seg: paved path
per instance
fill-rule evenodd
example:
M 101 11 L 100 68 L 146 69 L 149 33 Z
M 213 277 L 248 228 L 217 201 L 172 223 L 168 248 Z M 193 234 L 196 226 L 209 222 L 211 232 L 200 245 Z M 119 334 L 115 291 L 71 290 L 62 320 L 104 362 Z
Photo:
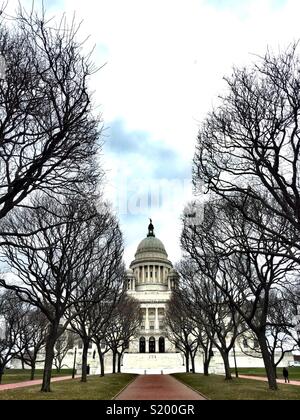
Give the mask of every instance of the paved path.
M 0 392 L 3 391 L 16 389 L 23 388 L 31 387 L 36 385 L 40 385 L 42 384 L 42 380 L 33 380 L 35 381 L 18 382 L 20 383 L 8 384 L 0 385 Z M 65 376 L 67 377 L 60 377 L 52 378 L 51 383 L 63 381 L 70 380 L 73 378 L 69 376 Z
M 239 378 L 245 379 L 249 379 L 261 381 L 267 382 L 269 380 L 265 377 L 254 376 L 240 375 L 239 375 Z M 289 386 L 290 385 L 300 386 L 300 381 L 298 381 L 290 380 Z M 282 379 L 278 379 L 277 382 L 281 384 L 285 384 L 285 381 Z
M 169 375 L 146 375 L 142 376 L 139 376 L 123 391 L 116 397 L 116 400 L 175 400 L 205 400 L 205 398 L 185 385 L 178 381 L 173 377 Z

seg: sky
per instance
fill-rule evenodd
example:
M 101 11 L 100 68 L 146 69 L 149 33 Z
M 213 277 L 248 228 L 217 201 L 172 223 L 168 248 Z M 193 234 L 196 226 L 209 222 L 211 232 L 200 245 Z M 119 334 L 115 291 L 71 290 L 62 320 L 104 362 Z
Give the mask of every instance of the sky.
M 276 52 L 300 38 L 300 0 L 43 0 L 49 15 L 60 16 L 64 11 L 71 19 L 75 11 L 78 22 L 83 20 L 80 37 L 90 36 L 85 48 L 95 45 L 94 60 L 98 67 L 105 65 L 91 81 L 91 88 L 95 93 L 95 102 L 103 117 L 105 146 L 100 160 L 106 171 L 105 197 L 112 203 L 119 218 L 126 245 L 125 260 L 128 265 L 132 259 L 139 242 L 146 236 L 149 218 L 153 219 L 156 236 L 163 241 L 171 260 L 175 263 L 181 258 L 180 241 L 181 224 L 180 219 L 186 202 L 194 198 L 191 183 L 192 161 L 199 127 L 205 116 L 218 101 L 218 97 L 227 87 L 222 77 L 231 74 L 233 65 L 238 66 L 250 65 L 257 60 L 257 55 L 263 55 L 268 48 Z M 21 4 L 25 6 L 32 2 L 22 0 Z M 10 0 L 9 7 L 14 8 L 14 0 Z M 36 0 L 36 7 L 41 2 Z

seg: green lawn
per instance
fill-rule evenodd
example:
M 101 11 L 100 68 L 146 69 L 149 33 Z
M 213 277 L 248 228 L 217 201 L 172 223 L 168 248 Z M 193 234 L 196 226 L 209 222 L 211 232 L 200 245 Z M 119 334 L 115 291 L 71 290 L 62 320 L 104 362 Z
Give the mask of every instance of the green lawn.
M 22 382 L 30 380 L 30 370 L 22 370 L 13 369 L 9 370 L 6 370 L 4 375 L 2 379 L 2 385 L 7 384 Z M 52 375 L 53 377 L 64 376 L 71 376 L 72 374 L 72 370 L 68 369 L 68 370 L 65 369 L 58 373 L 54 370 Z M 42 379 L 43 377 L 43 370 L 37 370 L 36 372 L 35 379 Z
M 40 386 L 36 386 L 28 388 L 6 391 L 0 391 L 0 400 L 110 400 L 114 397 L 129 383 L 135 378 L 135 375 L 127 374 L 116 374 L 114 375 L 108 375 L 103 378 L 97 376 L 89 377 L 87 383 L 81 383 L 79 379 L 65 381 L 58 383 L 53 383 L 51 387 L 52 388 L 52 392 L 48 394 L 40 393 Z
M 220 376 L 212 375 L 208 377 L 198 374 L 186 374 L 180 373 L 173 376 L 182 382 L 183 382 L 212 400 L 300 400 L 300 387 L 288 385 L 279 385 L 279 391 L 269 391 L 267 383 L 252 380 L 240 379 L 234 379 L 231 381 L 225 381 L 224 377 Z
M 266 376 L 266 372 L 264 368 L 238 368 L 239 374 L 243 375 L 258 376 Z M 299 380 L 300 382 L 300 367 L 292 367 L 288 368 L 289 372 L 289 376 L 290 380 Z M 282 367 L 277 369 L 277 374 L 279 379 L 283 379 L 282 371 Z M 235 374 L 235 370 L 233 368 L 231 373 Z

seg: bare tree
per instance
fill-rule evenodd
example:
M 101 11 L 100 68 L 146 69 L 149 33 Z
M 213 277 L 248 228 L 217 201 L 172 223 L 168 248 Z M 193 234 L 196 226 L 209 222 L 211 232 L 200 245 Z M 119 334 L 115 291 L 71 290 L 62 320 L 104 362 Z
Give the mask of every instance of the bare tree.
M 110 312 L 106 311 L 106 304 L 109 299 L 111 303 L 115 302 L 114 298 L 122 289 L 124 283 L 125 271 L 122 260 L 123 256 L 123 240 L 117 220 L 112 215 L 106 219 L 106 231 L 101 242 L 98 247 L 97 254 L 97 263 L 79 286 L 75 292 L 82 296 L 84 290 L 87 290 L 84 297 L 75 301 L 73 307 L 68 315 L 71 319 L 71 328 L 81 339 L 83 344 L 82 361 L 82 382 L 87 382 L 87 362 L 88 350 L 93 338 L 106 327 L 103 324 L 110 322 L 107 318 L 114 308 L 112 307 Z
M 221 98 L 219 107 L 210 113 L 200 129 L 194 163 L 194 181 L 197 189 L 201 189 L 204 182 L 206 188 L 214 194 L 223 197 L 250 222 L 256 224 L 259 229 L 284 246 L 280 251 L 299 262 L 300 244 L 299 240 L 300 228 L 300 159 L 300 137 L 299 128 L 300 106 L 299 98 L 300 84 L 298 42 L 276 56 L 269 52 L 262 58 L 258 58 L 257 62 L 252 68 L 234 69 L 231 77 L 226 78 L 228 92 Z M 266 212 L 271 215 L 273 220 L 276 216 L 285 221 L 285 229 L 276 230 L 276 224 L 264 224 L 256 215 L 245 210 L 245 205 L 248 200 L 264 207 Z M 242 196 L 243 200 L 236 200 L 236 192 Z M 295 252 L 290 252 L 292 248 Z
M 204 325 L 200 322 L 199 324 L 198 322 L 198 335 L 199 345 L 203 353 L 203 368 L 204 376 L 209 376 L 209 370 L 211 362 L 212 359 L 214 355 L 213 348 L 213 341 L 207 333 L 205 327 L 204 329 Z
M 289 317 L 291 317 L 292 322 L 295 326 L 294 328 L 294 332 L 293 336 L 296 342 L 297 348 L 299 351 L 300 347 L 300 284 L 295 284 L 297 285 L 292 285 L 292 287 L 286 289 L 283 297 L 286 304 L 288 308 Z
M 179 287 L 174 291 L 183 306 L 187 316 L 191 318 L 196 326 L 195 333 L 197 334 L 199 345 L 199 350 L 202 349 L 203 359 L 203 370 L 205 376 L 209 376 L 209 368 L 213 355 L 213 340 L 210 338 L 215 336 L 215 332 L 209 324 L 204 310 L 201 309 L 196 303 L 194 299 L 195 295 L 190 289 L 189 285 L 193 284 L 195 287 L 194 280 L 197 270 L 192 260 L 184 259 L 175 267 L 180 275 L 180 280 Z M 207 329 L 210 328 L 210 334 L 207 334 Z
M 5 369 L 13 358 L 17 355 L 18 349 L 16 344 L 20 339 L 20 334 L 22 330 L 22 323 L 23 311 L 22 304 L 14 293 L 6 291 L 6 292 L 0 295 L 0 365 L 0 385 L 2 382 L 3 375 Z
M 184 303 L 183 294 L 178 291 L 181 289 L 177 289 L 173 294 L 167 306 L 166 315 L 166 323 L 168 327 L 168 339 L 183 353 L 185 360 L 186 372 L 190 373 L 190 359 L 192 364 L 192 372 L 195 373 L 195 358 L 199 347 L 199 343 L 197 325 L 191 317 L 190 313 Z
M 106 331 L 106 340 L 112 352 L 112 359 L 113 373 L 116 373 L 116 369 L 121 374 L 121 363 L 124 352 L 129 348 L 129 342 L 132 337 L 134 337 L 141 323 L 140 308 L 138 301 L 126 295 L 125 291 L 123 291 L 112 314 L 109 324 Z
M 16 16 L 13 20 L 3 12 L 0 17 L 0 54 L 5 61 L 6 71 L 5 78 L 0 80 L 0 220 L 7 216 L 12 209 L 18 206 L 30 206 L 28 199 L 36 190 L 49 194 L 77 194 L 79 186 L 85 182 L 87 196 L 93 189 L 99 174 L 93 159 L 99 149 L 97 142 L 100 134 L 99 117 L 93 115 L 92 95 L 89 90 L 88 81 L 96 70 L 91 60 L 91 54 L 83 55 L 84 43 L 77 39 L 80 27 L 73 21 L 69 26 L 65 17 L 57 24 L 55 19 L 49 19 L 44 11 L 39 15 L 33 11 L 29 14 L 20 6 Z M 14 233 L 0 225 L 0 234 L 5 233 L 5 242 L 9 241 L 9 236 Z
M 54 349 L 55 350 L 53 362 L 56 368 L 57 373 L 60 373 L 63 368 L 65 365 L 64 364 L 65 358 L 70 350 L 74 348 L 75 340 L 75 334 L 72 332 L 68 330 L 64 330 L 58 337 L 55 344 Z
M 12 281 L 0 280 L 0 284 L 6 288 L 15 291 L 20 299 L 40 309 L 48 319 L 49 325 L 46 347 L 45 365 L 42 391 L 49 393 L 55 342 L 68 326 L 71 319 L 63 316 L 73 308 L 75 303 L 83 299 L 88 290 L 79 288 L 85 279 L 99 262 L 97 252 L 106 232 L 106 224 L 108 213 L 98 213 L 95 204 L 91 197 L 88 201 L 66 199 L 63 203 L 54 198 L 42 197 L 40 206 L 34 210 L 28 209 L 21 210 L 9 218 L 11 231 L 15 229 L 23 233 L 36 231 L 35 235 L 25 235 L 13 236 L 13 244 L 3 247 L 4 258 L 11 269 L 18 277 L 19 281 Z
M 268 321 L 269 323 L 267 333 L 269 349 L 272 358 L 272 362 L 277 376 L 277 368 L 284 358 L 287 353 L 290 353 L 297 349 L 297 340 L 295 336 L 295 330 L 296 324 L 292 306 L 289 303 L 286 298 L 285 294 L 278 293 L 270 297 L 271 307 L 269 312 Z
M 30 379 L 34 381 L 36 368 L 36 364 L 44 362 L 44 360 L 40 359 L 41 353 L 45 347 L 48 328 L 48 321 L 44 314 L 38 309 L 34 309 L 27 304 L 24 305 L 27 306 L 27 310 L 23 314 L 21 324 L 21 328 L 19 340 L 16 343 L 18 350 L 16 357 L 20 359 L 23 366 L 28 365 L 31 369 Z
M 107 337 L 109 328 L 112 321 L 112 316 L 115 310 L 120 294 L 120 290 L 122 290 L 124 286 L 124 280 L 123 276 L 117 276 L 116 281 L 116 287 L 111 288 L 109 293 L 105 300 L 103 300 L 93 307 L 93 314 L 92 335 L 92 340 L 96 345 L 98 353 L 100 365 L 100 375 L 101 377 L 105 376 L 105 355 L 111 350 Z M 121 284 L 117 283 L 121 280 Z
M 280 288 L 284 288 L 286 284 L 292 281 L 296 263 L 282 252 L 283 246 L 270 238 L 264 227 L 260 228 L 257 224 L 248 221 L 235 207 L 230 205 L 226 200 L 210 202 L 206 207 L 204 221 L 201 226 L 185 226 L 182 238 L 183 245 L 204 276 L 218 288 L 226 298 L 231 307 L 235 309 L 249 327 L 256 335 L 259 342 L 269 381 L 270 389 L 277 389 L 276 379 L 266 338 L 267 328 L 270 324 L 268 317 L 270 310 L 270 296 L 273 291 Z M 251 209 L 264 226 L 272 225 L 277 217 L 269 214 L 259 202 L 253 201 Z M 284 225 L 277 225 L 278 232 L 284 229 Z
M 229 356 L 230 352 L 233 348 L 238 337 L 242 333 L 241 328 L 242 324 L 238 313 L 231 305 L 227 298 L 216 284 L 196 269 L 195 264 L 189 260 L 182 262 L 180 271 L 182 282 L 185 288 L 185 304 L 189 311 L 190 317 L 199 327 L 204 329 L 207 336 L 220 353 L 224 363 L 225 379 L 230 380 L 232 379 L 229 361 Z

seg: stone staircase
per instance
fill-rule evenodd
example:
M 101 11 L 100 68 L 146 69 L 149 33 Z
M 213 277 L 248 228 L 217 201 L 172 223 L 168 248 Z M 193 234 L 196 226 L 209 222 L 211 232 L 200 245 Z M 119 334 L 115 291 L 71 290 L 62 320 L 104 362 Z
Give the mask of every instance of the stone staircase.
M 123 359 L 123 363 L 122 372 L 126 373 L 149 374 L 167 374 L 179 372 L 184 372 L 185 368 L 181 354 L 177 353 L 151 354 L 145 353 L 146 354 L 136 353 L 126 353 Z

